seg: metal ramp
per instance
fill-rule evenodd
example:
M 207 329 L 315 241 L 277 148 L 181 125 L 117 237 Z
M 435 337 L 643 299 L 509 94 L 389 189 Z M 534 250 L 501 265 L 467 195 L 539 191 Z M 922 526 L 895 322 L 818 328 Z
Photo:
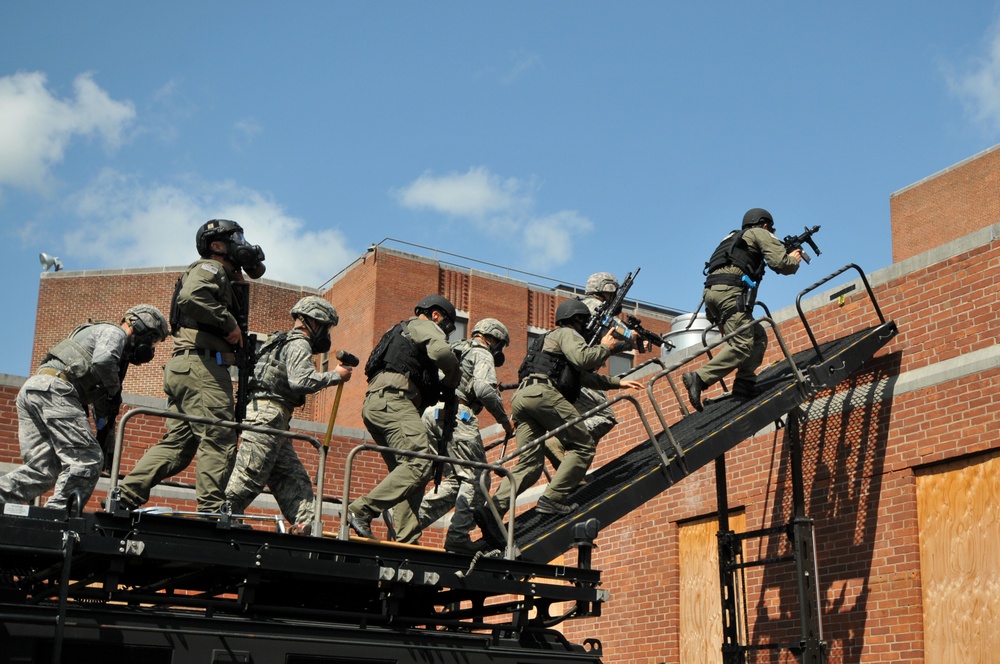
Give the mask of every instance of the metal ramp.
M 523 560 L 542 562 L 551 560 L 580 542 L 576 525 L 595 518 L 602 528 L 616 521 L 715 459 L 805 402 L 819 390 L 831 388 L 847 378 L 898 333 L 895 322 L 884 320 L 866 280 L 861 274 L 881 323 L 829 342 L 817 345 L 805 317 L 799 314 L 814 346 L 762 372 L 758 379 L 762 394 L 750 401 L 728 397 L 705 403 L 704 411 L 691 413 L 652 440 L 648 439 L 587 476 L 589 481 L 572 496 L 572 501 L 580 504 L 580 510 L 570 515 L 541 515 L 533 508 L 516 517 L 514 527 L 515 544 Z M 799 297 L 850 268 L 861 269 L 849 265 L 806 290 Z M 492 546 L 502 545 L 487 536 Z M 674 367 L 657 375 L 665 377 Z

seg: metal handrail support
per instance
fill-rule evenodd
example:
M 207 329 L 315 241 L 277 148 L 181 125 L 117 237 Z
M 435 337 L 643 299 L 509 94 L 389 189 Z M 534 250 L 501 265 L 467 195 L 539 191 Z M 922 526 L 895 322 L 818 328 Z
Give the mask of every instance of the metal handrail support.
M 800 318 L 819 360 L 823 361 L 823 357 L 812 331 L 807 321 L 801 306 L 801 300 L 805 295 L 850 269 L 856 269 L 858 272 L 881 324 L 886 323 L 885 318 L 879 306 L 869 283 L 862 269 L 854 263 L 850 263 L 841 268 L 823 279 L 808 287 L 799 293 L 796 299 L 796 308 Z
M 660 447 L 651 427 L 636 398 L 628 394 L 622 394 L 579 415 L 569 420 L 552 430 L 528 442 L 496 462 L 502 468 L 502 464 L 514 459 L 526 452 L 541 446 L 548 439 L 556 436 L 571 427 L 604 410 L 609 409 L 617 402 L 627 400 L 634 406 L 647 434 L 659 453 L 662 459 L 666 459 L 664 452 Z M 513 530 L 514 520 L 513 515 L 516 505 L 516 496 L 514 484 L 511 480 L 511 496 L 508 509 L 508 547 L 513 547 Z M 503 529 L 503 517 L 497 509 L 492 500 L 487 499 L 486 503 L 497 524 Z M 490 495 L 484 477 L 480 477 L 480 487 L 484 495 Z M 510 477 L 510 472 L 505 470 L 504 474 Z
M 124 439 L 125 426 L 132 417 L 144 414 L 190 422 L 220 426 L 241 431 L 250 431 L 292 439 L 304 440 L 313 445 L 319 453 L 317 476 L 317 489 L 314 500 L 314 518 L 311 536 L 322 537 L 322 507 L 324 480 L 327 451 L 317 438 L 307 435 L 274 428 L 254 426 L 236 422 L 196 416 L 148 407 L 137 407 L 130 410 L 120 418 L 115 437 L 115 446 L 110 477 L 110 484 L 107 502 L 105 506 L 106 511 L 113 513 L 117 512 L 119 498 L 117 490 Z
M 498 464 L 493 464 L 461 459 L 445 456 L 364 443 L 353 448 L 346 458 L 345 465 L 345 474 L 342 501 L 340 527 L 338 531 L 338 538 L 345 541 L 349 540 L 349 524 L 346 512 L 349 508 L 350 500 L 350 487 L 353 477 L 353 465 L 355 456 L 362 451 L 369 451 L 428 460 L 445 462 L 478 469 L 489 470 L 509 477 L 510 472 Z M 513 560 L 516 556 L 513 547 L 513 529 L 511 524 L 505 558 Z M 511 500 L 514 500 L 514 483 L 511 481 Z
M 647 386 L 647 390 L 650 400 L 659 419 L 672 444 L 676 447 L 676 443 L 671 435 L 661 408 L 653 396 L 653 387 L 659 379 L 666 377 L 677 399 L 683 416 L 687 416 L 689 413 L 670 374 L 680 368 L 689 363 L 702 354 L 707 354 L 710 350 L 723 344 L 733 337 L 757 324 L 767 323 L 772 329 L 784 356 L 788 362 L 797 383 L 804 393 L 808 392 L 806 378 L 796 364 L 786 345 L 777 325 L 771 317 L 765 316 L 760 318 L 752 320 L 737 328 L 717 341 L 678 363 L 669 366 L 651 378 Z

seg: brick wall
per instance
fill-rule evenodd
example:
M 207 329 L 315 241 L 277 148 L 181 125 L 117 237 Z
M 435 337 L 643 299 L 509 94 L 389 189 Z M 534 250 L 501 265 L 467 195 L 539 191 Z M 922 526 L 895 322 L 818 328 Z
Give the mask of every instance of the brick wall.
M 1000 327 L 995 314 L 1000 294 L 1000 225 L 869 275 L 884 313 L 899 324 L 900 335 L 835 393 L 822 393 L 804 415 L 802 434 L 808 516 L 816 519 L 823 618 L 833 662 L 918 661 L 922 656 L 921 588 L 914 469 L 1000 448 L 994 432 L 1000 429 L 1000 354 L 995 343 Z M 593 559 L 611 595 L 601 618 L 563 624 L 572 641 L 594 636 L 603 642 L 606 662 L 650 664 L 679 661 L 678 526 L 691 519 L 710 517 L 716 511 L 714 469 L 709 465 L 600 533 Z M 472 319 L 488 314 L 507 320 L 510 326 L 536 325 L 554 310 L 555 298 L 542 292 L 468 274 L 453 275 L 436 263 L 417 261 L 379 251 L 344 274 L 327 293 L 345 321 L 335 331 L 334 344 L 366 352 L 385 328 L 408 314 L 418 297 L 441 288 L 460 300 Z M 744 511 L 748 530 L 784 523 L 790 515 L 787 430 L 768 430 L 741 444 L 727 455 L 730 506 Z M 766 643 L 798 609 L 785 571 L 752 574 L 747 600 L 753 639 Z M 820 342 L 875 323 L 874 312 L 859 288 L 840 306 L 824 292 L 803 303 Z M 333 436 L 325 480 L 328 496 L 340 496 L 344 456 L 365 434 L 345 423 Z M 620 426 L 600 444 L 598 465 L 646 438 L 628 407 L 618 406 Z M 13 462 L 17 457 L 11 402 L 17 385 L 3 385 L 0 394 L 0 461 Z M 129 438 L 128 464 L 159 437 L 160 424 L 140 420 Z M 801 350 L 809 343 L 803 327 L 788 309 L 774 313 L 792 351 Z M 360 460 L 354 496 L 385 475 L 380 457 L 368 454 Z M 654 394 L 671 422 L 681 416 L 664 380 Z M 300 422 L 301 428 L 320 438 L 325 429 L 327 393 L 320 397 L 316 422 Z M 363 379 L 346 387 L 341 409 L 359 412 Z M 785 554 L 784 542 L 765 539 L 753 547 L 756 556 Z M 510 378 L 524 349 L 513 346 L 500 376 Z M 296 445 L 311 470 L 316 455 L 305 445 Z M 781 353 L 772 341 L 766 362 L 776 361 Z M 425 543 L 440 544 L 440 532 L 430 531 Z M 645 394 L 639 397 L 646 414 L 655 422 Z M 837 291 L 851 275 L 829 286 Z M 575 552 L 567 553 L 566 564 L 575 564 Z M 775 653 L 769 661 L 793 661 Z M 187 470 L 180 480 L 194 481 Z
M 893 261 L 898 262 L 975 231 L 1000 222 L 1000 145 L 987 150 L 891 195 L 890 204 L 892 231 Z

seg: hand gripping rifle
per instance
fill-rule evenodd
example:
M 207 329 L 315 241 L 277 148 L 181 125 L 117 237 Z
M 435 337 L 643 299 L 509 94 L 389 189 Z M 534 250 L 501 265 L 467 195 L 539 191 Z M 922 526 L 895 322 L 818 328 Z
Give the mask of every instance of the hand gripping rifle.
M 238 379 L 234 411 L 234 418 L 236 422 L 241 422 L 246 416 L 246 411 L 249 400 L 249 382 L 254 370 L 256 359 L 256 335 L 250 334 L 248 321 L 249 313 L 249 283 L 242 281 L 234 281 L 232 285 L 234 298 L 234 314 L 243 339 L 243 346 L 235 348 L 236 364 L 238 371 Z
M 638 337 L 633 331 L 619 321 L 614 318 L 621 310 L 625 298 L 641 268 L 637 268 L 634 273 L 628 273 L 612 299 L 601 304 L 592 314 L 585 328 L 584 336 L 589 339 L 588 345 L 592 346 L 600 342 L 600 341 L 610 329 L 615 336 L 624 340 L 636 342 Z
M 806 227 L 802 234 L 795 236 L 788 235 L 783 238 L 782 242 L 787 252 L 791 252 L 797 249 L 801 251 L 802 258 L 808 265 L 811 261 L 811 258 L 806 252 L 801 250 L 803 244 L 808 244 L 818 257 L 822 253 L 811 237 L 820 230 L 820 226 L 816 225 L 811 228 Z

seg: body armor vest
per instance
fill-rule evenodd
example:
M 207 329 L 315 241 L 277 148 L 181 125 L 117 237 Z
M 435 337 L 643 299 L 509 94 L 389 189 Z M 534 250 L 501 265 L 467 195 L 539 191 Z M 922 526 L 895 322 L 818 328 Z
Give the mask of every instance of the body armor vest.
M 532 376 L 544 376 L 551 380 L 556 388 L 568 401 L 573 402 L 579 397 L 581 386 L 579 370 L 572 366 L 563 355 L 544 351 L 545 340 L 549 332 L 535 339 L 530 345 L 526 355 L 519 368 L 518 377 L 520 382 Z
M 751 279 L 759 284 L 764 275 L 765 265 L 763 254 L 750 248 L 743 238 L 744 230 L 735 230 L 725 237 L 713 253 L 705 266 L 704 274 L 708 275 L 723 267 L 731 265 L 738 268 Z
M 81 342 L 88 336 L 93 333 L 92 326 L 99 324 L 114 324 L 110 323 L 100 322 L 83 324 L 79 326 L 65 339 L 61 341 L 49 351 L 43 359 L 43 364 L 53 359 L 57 360 L 65 366 L 64 372 L 70 379 L 84 404 L 94 403 L 99 398 L 106 395 L 102 381 L 94 369 L 92 354 L 85 349 Z
M 299 329 L 288 332 L 279 332 L 271 335 L 261 350 L 249 383 L 251 394 L 256 398 L 275 400 L 294 408 L 304 405 L 306 400 L 305 395 L 293 392 L 288 379 L 287 365 L 281 358 L 283 349 L 290 342 L 297 339 L 309 340 Z
M 407 321 L 402 321 L 388 330 L 373 350 L 365 366 L 365 374 L 369 384 L 381 371 L 390 371 L 407 376 L 415 385 L 420 393 L 421 401 L 421 409 L 436 402 L 440 393 L 440 383 L 437 368 L 423 349 L 417 347 L 411 340 L 407 331 Z

